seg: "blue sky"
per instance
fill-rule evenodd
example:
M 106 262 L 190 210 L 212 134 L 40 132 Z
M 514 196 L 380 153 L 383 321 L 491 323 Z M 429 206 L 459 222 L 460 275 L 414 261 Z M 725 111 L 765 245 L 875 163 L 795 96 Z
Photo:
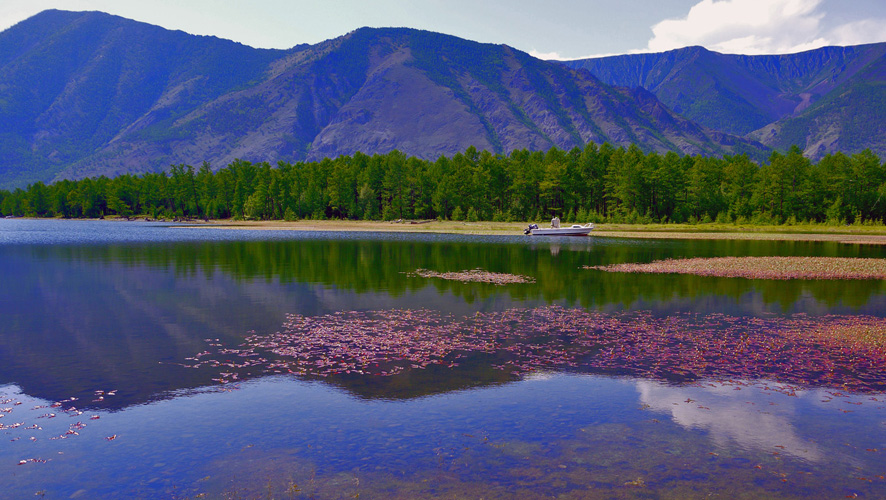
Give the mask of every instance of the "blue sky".
M 98 10 L 192 34 L 212 35 L 263 48 L 288 48 L 300 43 L 313 43 L 336 37 L 363 26 L 402 26 L 436 31 L 482 42 L 503 43 L 544 58 L 577 58 L 589 56 L 666 50 L 691 45 L 701 45 L 720 52 L 750 54 L 791 53 L 827 45 L 848 45 L 886 41 L 886 1 L 880 0 L 553 0 L 317 0 L 298 1 L 272 0 L 1 0 L 0 5 L 0 31 L 45 9 Z

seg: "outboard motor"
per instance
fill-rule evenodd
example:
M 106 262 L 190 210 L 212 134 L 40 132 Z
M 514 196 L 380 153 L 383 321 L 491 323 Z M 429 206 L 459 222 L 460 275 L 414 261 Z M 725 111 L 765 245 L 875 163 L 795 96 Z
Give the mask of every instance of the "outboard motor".
M 524 232 L 525 235 L 529 235 L 533 229 L 538 229 L 538 225 L 536 224 L 530 224 L 529 226 Z

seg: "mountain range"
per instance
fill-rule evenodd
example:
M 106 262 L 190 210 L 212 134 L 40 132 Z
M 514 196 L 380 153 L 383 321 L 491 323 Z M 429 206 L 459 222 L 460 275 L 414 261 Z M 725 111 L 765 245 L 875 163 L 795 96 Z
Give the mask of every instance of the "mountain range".
M 728 56 L 693 47 L 659 54 L 630 55 L 560 63 L 540 60 L 506 45 L 482 44 L 438 33 L 403 28 L 359 29 L 338 38 L 284 50 L 257 49 L 214 37 L 194 36 L 102 13 L 51 10 L 43 12 L 0 33 L 0 189 L 91 176 L 168 170 L 171 164 L 208 162 L 219 169 L 237 158 L 257 162 L 317 160 L 361 151 L 368 154 L 397 150 L 429 160 L 473 147 L 506 154 L 514 150 L 583 147 L 588 141 L 624 146 L 636 143 L 642 150 L 711 156 L 746 154 L 760 162 L 771 149 L 800 144 L 809 155 L 867 147 L 886 153 L 886 143 L 878 133 L 884 45 L 832 48 L 785 56 Z
M 657 96 L 662 103 L 682 116 L 710 128 L 756 140 L 771 148 L 784 151 L 794 145 L 800 146 L 806 156 L 817 159 L 828 153 L 839 151 L 855 153 L 868 148 L 882 156 L 886 151 L 886 136 L 884 126 L 886 115 L 886 43 L 844 47 L 827 47 L 794 54 L 753 56 L 721 54 L 701 47 L 691 47 L 660 53 L 623 55 L 563 62 L 570 68 L 587 70 L 609 85 L 644 88 Z
M 481 44 L 441 34 L 409 29 L 360 29 L 329 41 L 282 50 L 260 50 L 217 38 L 194 36 L 102 13 L 49 10 L 0 32 L 0 187 L 20 186 L 31 182 L 164 170 L 176 163 L 224 165 L 237 158 L 250 161 L 313 160 L 361 151 L 370 154 L 395 150 L 428 159 L 463 151 L 470 146 L 503 154 L 518 149 L 546 150 L 553 146 L 568 149 L 591 141 L 626 146 L 636 142 L 643 150 L 708 155 L 748 153 L 756 157 L 765 156 L 765 148 L 755 142 L 703 127 L 672 112 L 647 90 L 608 86 L 587 72 L 540 60 L 505 45 Z

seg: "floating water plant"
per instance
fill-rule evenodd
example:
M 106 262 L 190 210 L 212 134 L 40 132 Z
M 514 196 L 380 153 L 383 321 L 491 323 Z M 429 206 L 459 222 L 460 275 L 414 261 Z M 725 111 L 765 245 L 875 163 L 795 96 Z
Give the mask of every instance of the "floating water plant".
M 44 439 L 54 441 L 78 437 L 89 425 L 82 420 L 98 420 L 101 416 L 95 414 L 88 416 L 84 415 L 84 410 L 74 406 L 79 398 L 73 397 L 55 402 L 28 407 L 23 403 L 21 395 L 0 392 L 0 405 L 9 405 L 0 409 L 0 417 L 7 417 L 0 420 L 0 430 L 10 442 L 22 442 L 21 453 L 28 453 L 27 443 L 35 443 Z M 32 457 L 18 460 L 18 466 L 34 463 L 41 464 L 51 459 Z M 97 396 L 114 396 L 117 391 L 94 391 Z
M 458 317 L 428 310 L 349 311 L 319 316 L 290 315 L 279 332 L 264 335 L 254 334 L 236 348 L 217 347 L 188 359 L 190 368 L 213 367 L 221 370 L 217 381 L 224 384 L 238 380 L 243 374 L 290 373 L 312 377 L 347 376 L 390 376 L 433 366 L 455 369 L 465 357 L 481 354 L 489 365 L 517 377 L 533 371 L 553 369 L 632 376 L 683 384 L 704 379 L 772 380 L 800 387 L 831 387 L 850 392 L 886 391 L 886 319 L 869 316 L 849 316 L 735 317 L 719 314 L 680 314 L 662 318 L 641 312 L 604 313 L 553 306 L 533 309 L 515 309 Z
M 480 282 L 501 285 L 519 283 L 534 283 L 535 279 L 530 277 L 504 273 L 498 273 L 477 269 L 454 272 L 437 272 L 424 269 L 418 269 L 406 275 L 413 277 L 434 278 L 464 282 Z
M 603 266 L 585 266 L 585 269 L 593 269 L 611 272 L 644 273 L 669 273 L 724 277 L 737 277 L 755 279 L 886 279 L 886 259 L 822 257 L 718 257 L 712 258 L 670 259 L 644 263 L 626 263 Z

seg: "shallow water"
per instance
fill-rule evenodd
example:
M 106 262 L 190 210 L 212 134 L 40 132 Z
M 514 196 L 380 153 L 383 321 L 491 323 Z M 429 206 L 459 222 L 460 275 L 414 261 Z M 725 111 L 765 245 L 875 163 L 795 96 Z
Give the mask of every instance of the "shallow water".
M 574 310 L 608 320 L 638 317 L 655 326 L 689 316 L 705 319 L 727 317 L 734 323 L 842 317 L 886 318 L 886 288 L 883 281 L 777 281 L 606 273 L 581 267 L 669 258 L 738 255 L 802 255 L 883 258 L 880 246 L 792 242 L 493 237 L 408 234 L 239 231 L 132 222 L 0 220 L 0 435 L 0 473 L 6 479 L 0 497 L 101 498 L 163 497 L 280 498 L 550 497 L 577 498 L 833 498 L 886 496 L 886 400 L 875 380 L 866 390 L 847 390 L 837 381 L 798 384 L 796 377 L 723 376 L 724 370 L 687 373 L 600 364 L 592 347 L 580 352 L 572 364 L 554 363 L 552 352 L 574 348 L 566 331 L 522 332 L 521 349 L 472 351 L 428 366 L 417 353 L 408 369 L 390 376 L 320 371 L 317 357 L 295 363 L 264 349 L 267 362 L 234 369 L 235 353 L 252 336 L 264 338 L 287 329 L 293 317 L 326 319 L 342 314 L 381 316 L 391 309 L 454 323 L 514 311 Z M 479 269 L 534 278 L 534 283 L 499 285 L 416 277 L 416 268 L 444 272 Z M 199 353 L 219 363 L 190 368 Z M 719 326 L 706 326 L 706 334 L 716 336 Z M 419 323 L 398 326 L 404 335 Z

